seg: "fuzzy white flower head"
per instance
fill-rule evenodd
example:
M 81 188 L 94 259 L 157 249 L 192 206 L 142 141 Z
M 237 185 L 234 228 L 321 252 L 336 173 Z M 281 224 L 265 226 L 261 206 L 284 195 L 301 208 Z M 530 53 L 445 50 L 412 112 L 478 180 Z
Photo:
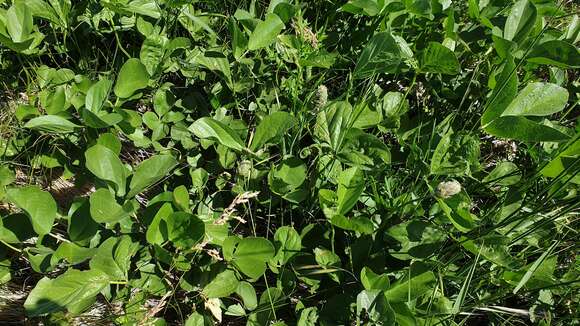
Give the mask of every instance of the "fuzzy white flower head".
M 448 198 L 460 193 L 462 188 L 461 185 L 458 181 L 454 180 L 449 180 L 451 181 L 445 181 L 438 184 L 436 192 L 437 196 L 443 198 Z

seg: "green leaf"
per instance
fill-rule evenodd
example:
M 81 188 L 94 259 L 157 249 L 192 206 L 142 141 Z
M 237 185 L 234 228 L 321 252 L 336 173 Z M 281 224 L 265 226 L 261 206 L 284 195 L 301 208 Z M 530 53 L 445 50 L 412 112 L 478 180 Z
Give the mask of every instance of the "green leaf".
M 333 150 L 338 151 L 342 145 L 345 136 L 349 129 L 349 124 L 352 113 L 352 107 L 349 102 L 343 101 L 338 102 L 334 102 L 330 104 L 323 110 L 319 112 L 316 119 L 316 123 L 314 127 L 314 136 L 320 141 L 329 144 Z
M 352 209 L 358 200 L 365 188 L 364 173 L 357 167 L 352 167 L 341 172 L 338 178 L 339 185 L 337 191 L 337 215 L 344 215 Z
M 458 60 L 453 51 L 439 43 L 435 42 L 430 42 L 427 48 L 423 51 L 420 71 L 424 73 L 438 73 L 452 75 L 458 74 L 460 71 L 460 65 Z
M 85 248 L 69 242 L 62 242 L 58 247 L 54 255 L 57 260 L 65 259 L 68 263 L 73 264 L 78 264 L 83 262 L 93 256 L 96 250 L 95 248 Z
M 7 190 L 7 196 L 9 200 L 24 211 L 30 219 L 35 232 L 40 235 L 48 234 L 51 230 L 57 214 L 57 205 L 51 194 L 42 190 L 36 186 L 28 186 L 20 188 L 11 188 Z
M 254 279 L 263 275 L 266 269 L 266 263 L 275 255 L 275 249 L 271 242 L 264 238 L 258 237 L 251 237 L 240 240 L 233 254 L 232 261 L 241 272 Z
M 108 275 L 100 271 L 95 270 L 81 271 L 70 269 L 66 272 L 53 280 L 45 277 L 40 280 L 28 296 L 24 304 L 27 316 L 31 317 L 35 317 L 59 311 L 65 308 L 74 313 L 80 313 L 91 305 L 95 300 L 98 293 L 108 285 L 109 279 Z
M 82 127 L 78 125 L 73 123 L 62 117 L 55 115 L 42 115 L 44 116 L 37 117 L 30 120 L 23 127 L 27 128 L 40 131 L 56 133 L 70 133 Z
M 353 77 L 358 79 L 362 78 L 366 78 L 379 73 L 393 73 L 397 72 L 402 61 L 402 56 L 400 48 L 395 38 L 388 32 L 382 32 L 374 35 L 365 47 L 358 59 L 356 66 L 354 70 Z
M 227 126 L 216 120 L 208 117 L 204 117 L 195 121 L 188 129 L 193 132 L 195 136 L 201 139 L 207 139 L 216 141 L 222 145 L 232 149 L 240 151 L 244 149 L 244 145 L 237 133 Z
M 356 302 L 357 316 L 361 316 L 364 310 L 369 319 L 377 324 L 391 325 L 395 325 L 395 314 L 394 312 L 382 291 L 378 290 L 363 290 L 358 294 Z
M 413 300 L 432 291 L 432 287 L 437 282 L 434 274 L 424 263 L 414 263 L 409 267 L 410 273 L 408 272 L 403 276 L 386 291 L 385 290 L 385 295 L 390 302 L 408 302 L 409 300 Z
M 570 137 L 555 129 L 520 116 L 505 116 L 495 120 L 484 128 L 486 132 L 495 136 L 499 137 L 519 140 L 529 142 L 555 142 L 568 140 Z
M 173 215 L 173 209 L 171 203 L 164 203 L 159 209 L 155 215 L 146 232 L 146 239 L 148 243 L 161 245 L 161 244 L 169 239 L 167 227 L 167 221 L 172 213 Z
M 462 232 L 468 232 L 475 227 L 476 216 L 470 212 L 471 206 L 471 202 L 467 194 L 461 193 L 457 194 L 445 199 L 438 198 L 437 200 L 440 207 L 445 214 L 457 229 Z
M 83 199 L 73 203 L 69 211 L 68 232 L 69 238 L 76 243 L 83 245 L 89 244 L 90 240 L 96 235 L 100 225 L 91 218 L 89 200 Z
M 519 43 L 525 40 L 527 36 L 531 31 L 535 23 L 537 15 L 537 11 L 534 5 L 528 0 L 518 0 L 513 6 L 505 24 L 503 38 Z
M 259 149 L 264 145 L 271 141 L 275 141 L 285 135 L 290 129 L 294 127 L 296 120 L 292 115 L 286 112 L 279 111 L 271 114 L 263 118 L 263 119 L 257 127 L 249 150 L 255 151 Z
M 396 258 L 402 260 L 409 260 L 415 258 L 427 258 L 441 248 L 446 238 L 445 233 L 441 230 L 431 223 L 424 222 L 420 220 L 410 220 L 390 227 L 386 232 L 387 234 L 399 243 L 399 246 L 394 246 L 389 250 L 391 255 Z
M 513 58 L 510 56 L 504 60 L 503 65 L 499 71 L 499 76 L 496 81 L 494 88 L 489 101 L 486 105 L 486 111 L 482 114 L 481 123 L 484 128 L 492 121 L 500 116 L 516 96 L 518 89 L 518 82 L 516 68 Z
M 99 144 L 96 144 L 88 149 L 85 153 L 85 164 L 88 170 L 100 179 L 112 182 L 116 187 L 117 195 L 122 196 L 125 194 L 127 171 L 115 152 L 104 146 Z
M 136 253 L 139 248 L 139 244 L 132 242 L 130 237 L 126 235 L 119 237 L 111 237 L 104 241 L 98 248 L 96 253 L 89 263 L 92 270 L 99 270 L 105 273 L 113 280 L 127 280 L 132 256 Z
M 185 249 L 190 249 L 202 240 L 205 234 L 205 224 L 198 218 L 189 213 L 183 212 L 176 212 L 169 216 L 166 222 L 167 226 L 169 240 L 178 248 Z
M 430 166 L 430 173 L 440 175 L 470 175 L 474 172 L 478 171 L 480 167 L 479 161 L 480 155 L 480 144 L 478 136 L 464 131 L 455 133 L 450 129 L 439 142 L 436 147 L 433 154 Z
M 283 22 L 275 13 L 270 13 L 266 15 L 265 20 L 259 22 L 251 34 L 248 41 L 248 49 L 251 51 L 266 47 L 272 43 L 273 43 L 275 39 L 285 27 Z
M 212 71 L 224 79 L 228 86 L 233 90 L 233 84 L 229 61 L 226 56 L 222 53 L 214 51 L 206 51 L 195 56 L 190 59 L 192 62 L 202 66 Z
M 559 112 L 563 110 L 568 100 L 568 91 L 564 88 L 554 84 L 537 82 L 528 84 L 509 105 L 501 115 L 502 116 L 544 116 Z
M 517 184 L 521 178 L 521 172 L 518 168 L 517 165 L 511 162 L 504 161 L 499 163 L 486 177 L 482 179 L 482 183 L 488 183 L 492 186 L 507 186 Z
M 130 183 L 130 190 L 127 197 L 132 197 L 139 193 L 168 175 L 173 168 L 177 165 L 176 159 L 170 155 L 156 155 L 139 164 L 135 171 Z
M 379 275 L 375 273 L 368 267 L 364 267 L 361 271 L 360 278 L 363 285 L 366 290 L 378 290 L 385 291 L 390 287 L 390 283 L 388 275 L 384 274 Z
M 380 12 L 380 8 L 376 0 L 350 0 L 340 8 L 342 9 L 340 10 L 354 14 L 359 14 L 369 16 L 376 16 Z
M 16 214 L 11 214 L 7 216 L 0 218 L 0 240 L 9 243 L 14 243 L 16 244 L 21 243 L 37 235 L 36 234 L 31 223 L 30 219 L 27 215 L 18 213 Z
M 181 210 L 186 212 L 190 210 L 189 205 L 189 193 L 188 188 L 183 185 L 179 186 L 173 190 L 173 201 L 176 207 Z
M 24 1 L 16 1 L 6 12 L 6 28 L 13 42 L 18 43 L 24 42 L 30 39 L 33 27 L 33 20 L 32 13 L 30 9 Z
M 283 197 L 290 195 L 291 197 L 286 199 L 294 202 L 298 202 L 304 199 L 307 194 L 305 190 L 301 189 L 301 194 L 292 194 L 296 190 L 304 183 L 307 173 L 307 167 L 301 160 L 295 157 L 289 157 L 281 162 L 279 165 L 271 170 L 268 175 L 268 182 L 270 189 L 273 192 Z
M 85 108 L 89 111 L 98 115 L 102 107 L 107 99 L 111 89 L 112 85 L 112 81 L 105 79 L 99 81 L 90 87 L 85 98 Z
M 580 52 L 576 46 L 567 42 L 559 40 L 551 40 L 538 45 L 537 45 L 530 51 L 526 57 L 526 61 L 535 63 L 551 65 L 562 68 L 580 68 Z
M 121 98 L 129 98 L 137 91 L 146 87 L 147 87 L 149 79 L 149 75 L 145 66 L 141 63 L 139 59 L 131 58 L 126 61 L 121 68 L 118 75 L 114 89 L 114 93 Z
M 99 223 L 115 223 L 127 217 L 137 209 L 132 202 L 128 202 L 122 206 L 117 203 L 113 194 L 107 188 L 101 188 L 94 192 L 90 197 L 90 212 L 93 220 Z
M 253 310 L 257 307 L 258 303 L 256 292 L 254 288 L 250 283 L 246 282 L 239 282 L 235 292 L 241 297 L 245 307 L 249 310 Z
M 217 298 L 226 297 L 235 292 L 238 286 L 239 282 L 233 270 L 225 270 L 217 275 L 210 283 L 206 285 L 202 291 L 205 297 L 210 298 Z
M 52 91 L 47 96 L 45 101 L 43 101 L 41 96 L 41 101 L 45 107 L 46 113 L 50 115 L 54 115 L 67 110 L 70 105 L 66 101 L 66 89 L 64 85 L 58 86 Z
M 302 247 L 300 235 L 298 233 L 293 227 L 289 226 L 284 226 L 277 229 L 274 238 L 274 244 L 276 248 L 276 255 L 271 262 L 274 262 L 275 265 L 281 265 L 285 264 L 293 257 L 299 253 Z

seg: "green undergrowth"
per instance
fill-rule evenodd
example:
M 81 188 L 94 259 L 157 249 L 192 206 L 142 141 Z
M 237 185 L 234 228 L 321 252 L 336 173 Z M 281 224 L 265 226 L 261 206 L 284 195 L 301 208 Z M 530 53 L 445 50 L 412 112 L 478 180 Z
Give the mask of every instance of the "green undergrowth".
M 0 298 L 0 323 L 55 324 L 192 325 L 578 325 L 580 262 L 578 254 L 580 159 L 579 95 L 580 91 L 580 20 L 576 3 L 550 0 L 351 0 L 193 1 L 171 0 L 0 0 L 0 293 L 14 293 Z

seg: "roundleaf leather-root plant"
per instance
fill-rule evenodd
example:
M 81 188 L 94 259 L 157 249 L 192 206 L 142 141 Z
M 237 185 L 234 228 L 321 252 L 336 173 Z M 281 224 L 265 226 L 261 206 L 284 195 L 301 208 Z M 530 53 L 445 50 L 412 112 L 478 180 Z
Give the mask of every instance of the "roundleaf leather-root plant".
M 580 92 L 580 8 L 576 2 L 563 0 L 351 0 L 191 1 L 169 0 L 3 0 L 0 9 L 0 324 L 62 325 L 292 325 L 579 325 L 580 257 L 578 253 L 580 162 L 579 96 Z

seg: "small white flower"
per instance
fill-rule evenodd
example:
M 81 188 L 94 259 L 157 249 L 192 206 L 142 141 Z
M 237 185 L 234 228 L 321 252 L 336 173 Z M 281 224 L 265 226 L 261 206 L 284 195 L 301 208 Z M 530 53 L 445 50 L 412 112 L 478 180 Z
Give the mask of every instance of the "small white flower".
M 461 192 L 461 185 L 458 181 L 454 180 L 450 180 L 452 181 L 445 181 L 438 184 L 436 193 L 438 197 L 444 198 L 448 198 L 453 196 Z

